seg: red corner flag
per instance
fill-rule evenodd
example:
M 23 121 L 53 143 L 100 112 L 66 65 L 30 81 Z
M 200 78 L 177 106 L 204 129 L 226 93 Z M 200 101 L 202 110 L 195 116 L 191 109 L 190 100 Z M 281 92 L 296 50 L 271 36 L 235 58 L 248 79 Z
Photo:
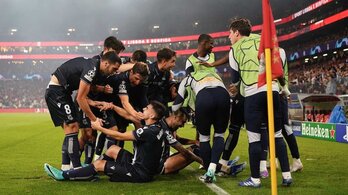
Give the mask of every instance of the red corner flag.
M 274 20 L 269 0 L 262 0 L 262 6 L 263 20 L 261 37 L 259 49 L 258 53 L 258 57 L 260 61 L 260 67 L 258 79 L 258 87 L 260 87 L 266 84 L 265 60 L 265 56 L 264 53 L 266 48 L 270 48 L 271 50 L 271 58 L 272 76 L 272 80 L 283 76 L 283 72 L 282 63 L 280 56 L 278 43 L 274 21 Z

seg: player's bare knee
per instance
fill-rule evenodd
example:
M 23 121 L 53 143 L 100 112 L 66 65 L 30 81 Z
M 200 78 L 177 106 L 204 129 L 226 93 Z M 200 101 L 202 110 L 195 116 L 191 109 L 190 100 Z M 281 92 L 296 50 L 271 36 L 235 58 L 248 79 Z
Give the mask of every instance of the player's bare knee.
M 105 160 L 95 160 L 97 161 L 93 162 L 94 168 L 95 166 L 96 171 L 101 172 L 99 171 L 104 171 L 104 169 L 106 162 Z
M 110 157 L 114 159 L 116 159 L 121 148 L 119 146 L 113 145 L 106 151 L 106 152 L 105 154 Z
M 77 133 L 79 132 L 79 126 L 77 122 L 73 122 L 75 123 L 65 124 L 63 125 L 64 129 L 64 133 L 66 134 Z

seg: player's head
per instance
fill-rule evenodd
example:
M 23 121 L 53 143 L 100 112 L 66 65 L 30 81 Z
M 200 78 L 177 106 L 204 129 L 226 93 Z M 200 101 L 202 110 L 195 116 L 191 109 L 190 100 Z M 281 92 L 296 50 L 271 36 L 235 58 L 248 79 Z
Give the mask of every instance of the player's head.
M 137 62 L 130 71 L 129 77 L 130 83 L 132 86 L 136 86 L 140 84 L 145 80 L 146 80 L 149 74 L 149 72 L 148 65 L 142 62 Z
M 229 27 L 230 33 L 229 38 L 231 42 L 231 44 L 233 44 L 235 43 L 243 37 L 245 36 L 249 36 L 251 32 L 251 24 L 249 20 L 244 18 L 240 18 L 236 19 L 233 19 Z
M 157 58 L 158 64 L 162 64 L 163 65 L 162 68 L 164 70 L 169 70 L 175 66 L 176 58 L 176 52 L 168 48 L 164 48 L 160 50 L 159 50 L 157 54 Z
M 210 53 L 211 53 L 213 48 L 214 48 L 214 41 L 213 39 L 210 35 L 206 34 L 201 34 L 198 39 L 198 47 L 199 47 L 205 51 L 205 52 Z
M 183 127 L 186 122 L 188 118 L 187 114 L 186 113 L 183 109 L 180 109 L 176 111 L 170 114 L 171 115 L 167 118 L 170 118 L 171 122 L 170 126 L 173 131 L 174 129 L 174 131 L 181 127 Z
M 107 37 L 104 41 L 104 53 L 105 53 L 109 51 L 114 51 L 118 54 L 125 50 L 125 47 L 123 43 L 115 37 L 113 36 L 109 36 L 111 37 Z
M 161 103 L 157 101 L 151 101 L 149 105 L 146 106 L 143 110 L 144 118 L 145 120 L 148 119 L 156 120 L 157 121 L 163 118 L 166 112 L 166 107 Z
M 145 52 L 142 50 L 137 50 L 135 51 L 134 51 L 132 55 L 131 60 L 134 63 L 138 62 L 142 62 L 146 63 L 147 59 L 147 55 L 146 52 Z
M 106 53 L 101 57 L 100 66 L 100 70 L 103 75 L 108 75 L 115 74 L 122 62 L 118 55 L 113 51 L 111 51 Z

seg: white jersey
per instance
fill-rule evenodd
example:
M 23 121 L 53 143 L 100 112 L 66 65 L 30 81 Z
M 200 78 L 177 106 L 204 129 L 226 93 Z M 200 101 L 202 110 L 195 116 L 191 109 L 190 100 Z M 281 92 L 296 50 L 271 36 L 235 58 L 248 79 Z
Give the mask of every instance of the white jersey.
M 224 83 L 219 79 L 213 76 L 208 76 L 198 81 L 196 80 L 189 74 L 182 80 L 179 86 L 178 91 L 178 95 L 175 100 L 173 104 L 172 109 L 174 111 L 178 110 L 182 105 L 184 101 L 187 87 L 190 87 L 196 96 L 201 90 L 202 90 L 206 88 L 212 88 L 221 87 L 225 89 L 226 89 Z

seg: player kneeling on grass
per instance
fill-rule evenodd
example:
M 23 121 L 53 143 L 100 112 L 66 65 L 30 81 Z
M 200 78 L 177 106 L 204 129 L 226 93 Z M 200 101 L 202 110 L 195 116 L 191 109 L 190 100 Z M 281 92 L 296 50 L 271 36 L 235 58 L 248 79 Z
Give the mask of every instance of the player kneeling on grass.
M 160 161 L 163 151 L 165 135 L 163 130 L 158 122 L 164 115 L 165 111 L 165 107 L 160 103 L 156 101 L 152 101 L 143 111 L 145 123 L 145 126 L 136 130 L 123 133 L 106 129 L 100 126 L 99 122 L 92 122 L 92 128 L 102 132 L 119 140 L 133 140 L 134 150 L 134 155 L 127 151 L 115 145 L 109 148 L 101 158 L 92 164 L 82 168 L 68 171 L 62 171 L 47 164 L 43 166 L 48 175 L 57 180 L 93 180 L 97 178 L 97 172 L 103 172 L 110 177 L 110 181 L 119 182 L 147 182 L 153 180 L 154 175 L 158 174 L 159 167 L 163 166 Z
M 177 134 L 177 128 L 183 127 L 188 118 L 188 114 L 182 109 L 180 109 L 171 113 L 170 116 L 161 120 L 160 123 L 166 135 L 166 145 L 165 150 L 162 157 L 163 165 L 164 165 L 161 171 L 161 174 L 169 174 L 176 173 L 181 170 L 195 161 L 203 165 L 203 160 L 199 157 L 199 142 L 196 140 L 192 140 L 185 138 L 179 137 Z M 235 176 L 239 173 L 245 169 L 246 163 L 236 164 L 239 158 L 228 164 L 228 166 L 219 164 L 217 166 L 217 171 L 225 174 Z M 170 156 L 170 146 L 176 149 L 179 152 Z M 182 145 L 191 145 L 190 147 L 186 148 Z

